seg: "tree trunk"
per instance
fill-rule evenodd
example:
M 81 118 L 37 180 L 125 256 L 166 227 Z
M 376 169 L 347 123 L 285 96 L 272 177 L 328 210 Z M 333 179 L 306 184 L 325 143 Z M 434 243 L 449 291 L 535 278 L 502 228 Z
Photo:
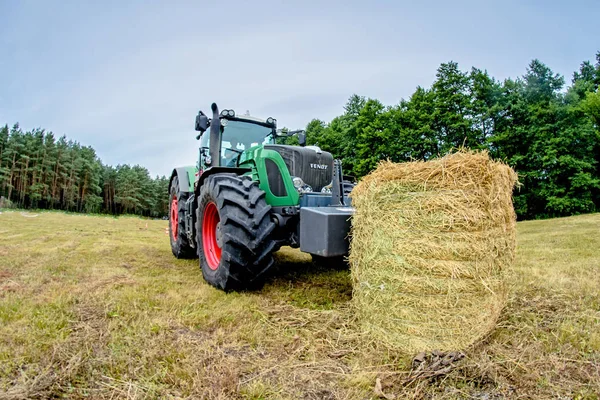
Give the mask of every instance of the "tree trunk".
M 7 197 L 9 201 L 11 200 L 11 196 L 13 188 L 13 184 L 12 184 L 16 162 L 16 151 L 14 151 L 13 156 L 12 164 L 11 166 L 10 175 L 8 181 L 9 188 L 8 191 L 8 195 Z
M 81 191 L 80 200 L 79 199 L 80 204 L 79 209 L 80 212 L 83 211 L 84 198 L 86 193 L 88 182 L 89 177 L 89 173 L 86 173 Z

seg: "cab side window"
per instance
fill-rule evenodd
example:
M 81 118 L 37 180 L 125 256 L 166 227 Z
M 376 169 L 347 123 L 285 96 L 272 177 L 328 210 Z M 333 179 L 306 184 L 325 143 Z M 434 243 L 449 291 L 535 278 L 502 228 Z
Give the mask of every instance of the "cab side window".
M 200 150 L 199 164 L 198 169 L 201 170 L 205 168 L 206 164 L 205 160 L 209 154 L 209 145 L 210 131 L 208 130 L 202 134 L 200 141 Z

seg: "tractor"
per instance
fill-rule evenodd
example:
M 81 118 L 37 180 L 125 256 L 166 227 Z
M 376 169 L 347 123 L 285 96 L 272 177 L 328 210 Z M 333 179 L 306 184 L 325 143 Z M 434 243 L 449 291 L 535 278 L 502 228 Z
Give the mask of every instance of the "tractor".
M 335 161 L 332 155 L 316 146 L 306 146 L 306 134 L 304 130 L 295 131 L 277 130 L 277 120 L 271 117 L 264 120 L 248 115 L 236 115 L 235 110 L 225 109 L 220 112 L 214 102 L 211 107 L 212 119 L 200 110 L 195 120 L 196 139 L 200 141 L 197 165 L 175 168 L 171 174 L 169 186 L 169 233 L 172 252 L 176 258 L 198 258 L 204 279 L 210 284 L 225 291 L 246 289 L 260 286 L 274 262 L 272 254 L 282 246 L 290 246 L 312 255 L 315 262 L 339 262 L 348 254 L 350 219 L 354 211 L 348 196 L 354 184 L 352 177 L 343 177 L 340 159 Z M 297 135 L 299 146 L 276 144 L 276 138 Z

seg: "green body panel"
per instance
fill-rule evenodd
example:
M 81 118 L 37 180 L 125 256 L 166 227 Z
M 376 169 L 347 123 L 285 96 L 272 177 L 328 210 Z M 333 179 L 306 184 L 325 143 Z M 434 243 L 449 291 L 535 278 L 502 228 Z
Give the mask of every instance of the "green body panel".
M 188 176 L 190 184 L 189 191 L 192 192 L 194 191 L 194 185 L 196 178 L 197 180 L 197 175 L 198 170 L 196 166 L 186 166 L 186 171 L 188 174 Z
M 245 151 L 240 155 L 239 162 L 239 167 L 251 168 L 252 172 L 246 174 L 251 176 L 253 180 L 259 182 L 259 188 L 265 192 L 267 204 L 277 207 L 282 206 L 295 206 L 299 204 L 299 194 L 294 185 L 286 165 L 282 157 L 277 151 L 265 149 L 264 146 L 255 146 Z M 276 164 L 280 171 L 287 194 L 286 196 L 275 196 L 270 190 L 265 162 L 266 159 L 270 159 Z
M 186 166 L 182 167 L 179 167 L 185 169 L 186 172 L 188 176 L 189 188 L 179 188 L 182 190 L 186 190 L 189 192 L 193 192 L 194 190 L 194 185 L 196 178 L 196 174 L 198 170 L 197 167 L 193 166 Z

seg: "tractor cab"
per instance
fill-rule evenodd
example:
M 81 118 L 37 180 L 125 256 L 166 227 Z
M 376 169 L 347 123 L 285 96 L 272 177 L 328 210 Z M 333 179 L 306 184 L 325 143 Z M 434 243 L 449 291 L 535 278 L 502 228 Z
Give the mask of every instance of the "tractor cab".
M 203 131 L 200 135 L 199 161 L 198 165 L 200 170 L 216 166 L 233 168 L 238 167 L 239 163 L 240 157 L 244 152 L 254 147 L 264 145 L 275 144 L 275 139 L 277 135 L 276 124 L 276 120 L 272 118 L 264 120 L 248 115 L 236 116 L 235 110 L 224 110 L 220 112 L 219 123 L 219 128 L 220 132 L 219 145 L 215 146 L 214 153 L 218 155 L 217 160 L 213 160 L 211 156 L 211 135 L 209 131 Z M 212 121 L 208 121 L 209 127 Z

